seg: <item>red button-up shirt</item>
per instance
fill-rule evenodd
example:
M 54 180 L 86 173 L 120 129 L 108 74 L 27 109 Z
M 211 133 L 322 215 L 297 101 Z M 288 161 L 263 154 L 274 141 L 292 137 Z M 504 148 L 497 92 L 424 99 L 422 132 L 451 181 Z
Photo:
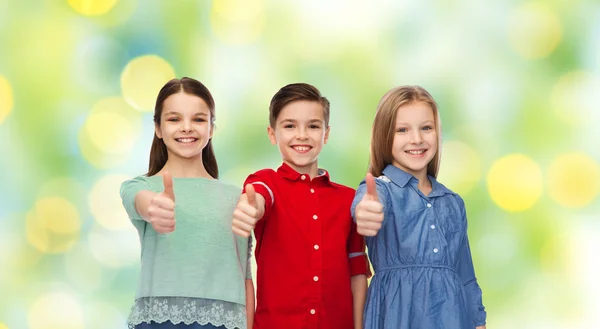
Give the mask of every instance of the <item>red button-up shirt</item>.
M 350 209 L 355 193 L 355 189 L 331 182 L 326 171 L 320 170 L 319 175 L 311 180 L 309 175 L 299 173 L 284 163 L 276 172 L 271 169 L 261 170 L 249 176 L 244 185 L 251 183 L 265 199 L 265 214 L 255 227 L 257 271 L 257 303 L 253 329 L 307 329 L 353 329 L 353 304 L 351 288 L 351 276 L 363 274 L 370 275 L 365 249 L 364 238 L 357 233 L 355 224 L 352 219 Z

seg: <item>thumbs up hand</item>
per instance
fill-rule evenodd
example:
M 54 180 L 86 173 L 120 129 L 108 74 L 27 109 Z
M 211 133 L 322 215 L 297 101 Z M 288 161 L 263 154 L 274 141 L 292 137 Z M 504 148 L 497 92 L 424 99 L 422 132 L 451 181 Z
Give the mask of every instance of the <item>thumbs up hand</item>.
M 261 195 L 256 193 L 253 184 L 249 184 L 245 186 L 245 191 L 240 198 L 233 214 L 232 229 L 234 233 L 242 237 L 249 237 L 257 222 L 261 219 L 264 214 L 264 199 Z
M 355 209 L 355 215 L 358 233 L 364 236 L 375 236 L 381 227 L 384 219 L 383 206 L 379 201 L 376 186 L 375 180 L 371 173 L 367 173 L 366 180 L 367 191 L 363 198 L 357 205 Z
M 156 195 L 152 198 L 148 207 L 149 222 L 150 222 L 155 231 L 159 233 L 169 233 L 175 231 L 175 198 L 173 188 L 173 182 L 171 174 L 167 172 L 163 172 L 163 180 L 164 190 Z

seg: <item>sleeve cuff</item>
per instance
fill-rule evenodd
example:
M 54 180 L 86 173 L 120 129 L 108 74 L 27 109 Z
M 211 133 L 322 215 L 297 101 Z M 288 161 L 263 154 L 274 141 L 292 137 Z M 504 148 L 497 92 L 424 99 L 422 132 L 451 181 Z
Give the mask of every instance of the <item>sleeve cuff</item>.
M 370 267 L 366 254 L 362 253 L 360 255 L 352 257 L 349 259 L 350 265 L 350 270 L 351 276 L 362 275 L 366 275 L 368 279 L 369 278 L 373 275 L 372 274 L 370 270 Z

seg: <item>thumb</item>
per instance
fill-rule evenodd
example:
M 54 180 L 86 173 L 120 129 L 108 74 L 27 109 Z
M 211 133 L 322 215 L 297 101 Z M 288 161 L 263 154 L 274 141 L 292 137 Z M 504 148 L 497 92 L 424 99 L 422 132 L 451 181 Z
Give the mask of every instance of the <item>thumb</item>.
M 366 180 L 367 191 L 365 197 L 368 197 L 370 201 L 371 200 L 378 201 L 378 195 L 376 187 L 375 179 L 371 173 L 367 173 L 365 180 Z
M 256 193 L 254 188 L 252 184 L 247 184 L 245 187 L 245 192 L 247 196 L 247 200 L 250 205 L 256 208 L 258 207 L 256 200 Z
M 175 201 L 175 199 L 173 187 L 173 180 L 171 175 L 169 172 L 165 171 L 162 176 L 163 176 L 163 181 L 164 189 L 163 193 L 172 200 Z

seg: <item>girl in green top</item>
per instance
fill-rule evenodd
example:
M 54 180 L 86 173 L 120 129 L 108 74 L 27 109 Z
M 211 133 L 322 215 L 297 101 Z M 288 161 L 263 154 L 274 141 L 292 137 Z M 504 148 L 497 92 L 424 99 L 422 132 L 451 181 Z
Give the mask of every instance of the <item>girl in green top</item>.
M 215 111 L 214 101 L 208 89 L 199 81 L 186 77 L 169 81 L 159 92 L 154 112 L 155 134 L 151 149 L 148 173 L 123 183 L 120 191 L 124 206 L 139 235 L 141 246 L 141 270 L 135 301 L 128 320 L 129 328 L 144 329 L 190 328 L 199 329 L 213 328 L 242 329 L 251 328 L 254 311 L 254 291 L 249 263 L 252 240 L 234 236 L 231 230 L 232 214 L 241 192 L 237 187 L 218 182 L 218 168 L 211 141 L 214 128 Z

